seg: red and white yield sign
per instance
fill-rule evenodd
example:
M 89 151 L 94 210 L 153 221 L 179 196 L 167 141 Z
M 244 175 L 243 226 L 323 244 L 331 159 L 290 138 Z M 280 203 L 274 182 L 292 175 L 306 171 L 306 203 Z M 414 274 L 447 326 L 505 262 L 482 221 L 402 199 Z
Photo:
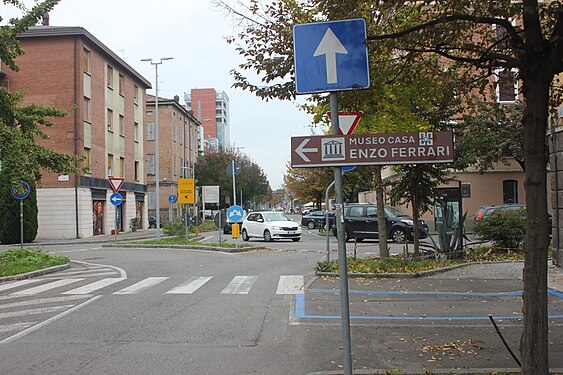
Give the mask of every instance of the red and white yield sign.
M 359 122 L 363 113 L 364 112 L 338 112 L 338 118 L 340 134 L 344 134 L 348 135 L 353 133 L 356 126 Z M 332 119 L 330 110 L 327 114 L 330 120 Z
M 108 178 L 108 181 L 112 189 L 115 193 L 118 193 L 122 186 L 124 181 L 124 178 L 120 178 L 112 177 L 113 178 Z
M 364 134 L 333 136 L 304 136 L 291 138 L 291 167 L 314 167 L 364 165 L 415 164 L 424 163 L 444 163 L 453 161 L 453 135 L 451 131 L 436 132 L 389 133 L 375 134 Z

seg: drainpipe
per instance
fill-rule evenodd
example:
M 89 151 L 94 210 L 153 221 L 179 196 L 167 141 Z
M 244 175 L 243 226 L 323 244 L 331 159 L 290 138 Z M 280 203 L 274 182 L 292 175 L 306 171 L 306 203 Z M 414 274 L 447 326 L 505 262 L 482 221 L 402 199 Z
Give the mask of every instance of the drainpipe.
M 77 91 L 77 38 L 75 35 L 74 42 L 74 134 L 73 138 L 74 144 L 74 155 L 77 156 L 78 154 L 78 127 L 77 120 L 78 122 Z M 79 238 L 79 229 L 78 202 L 78 172 L 75 172 L 74 177 L 74 187 L 75 209 L 75 230 L 76 238 Z M 73 165 L 77 168 L 79 163 L 75 160 Z
M 555 239 L 556 245 L 553 253 L 555 264 L 559 267 L 561 267 L 560 252 L 560 240 L 559 221 L 560 217 L 559 212 L 559 197 L 558 168 L 558 161 L 556 149 L 555 126 L 555 116 L 552 115 L 551 118 L 551 127 L 550 125 L 552 148 L 553 157 L 554 177 L 555 205 L 555 235 L 556 235 Z

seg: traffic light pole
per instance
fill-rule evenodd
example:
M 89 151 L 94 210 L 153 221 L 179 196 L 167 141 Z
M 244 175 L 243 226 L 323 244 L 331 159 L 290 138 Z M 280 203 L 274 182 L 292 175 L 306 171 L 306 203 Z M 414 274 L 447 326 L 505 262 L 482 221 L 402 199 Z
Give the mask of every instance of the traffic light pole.
M 341 315 L 343 343 L 343 357 L 344 375 L 352 375 L 351 343 L 349 302 L 348 285 L 347 260 L 346 255 L 346 244 L 344 238 L 344 230 L 343 210 L 342 171 L 340 167 L 334 167 L 334 175 L 336 202 L 336 214 L 335 218 L 337 229 L 338 251 L 338 259 L 340 286 L 341 304 Z M 332 135 L 339 135 L 338 104 L 338 98 L 336 92 L 330 92 L 330 103 L 332 126 Z

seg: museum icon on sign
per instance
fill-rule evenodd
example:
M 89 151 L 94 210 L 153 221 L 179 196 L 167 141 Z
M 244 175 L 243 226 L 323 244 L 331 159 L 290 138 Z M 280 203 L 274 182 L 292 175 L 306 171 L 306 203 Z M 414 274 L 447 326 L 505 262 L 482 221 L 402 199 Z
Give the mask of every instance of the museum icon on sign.
M 332 160 L 330 161 L 339 160 L 345 160 L 345 142 L 344 138 L 328 138 L 326 139 L 322 139 L 321 145 L 322 151 L 322 160 Z

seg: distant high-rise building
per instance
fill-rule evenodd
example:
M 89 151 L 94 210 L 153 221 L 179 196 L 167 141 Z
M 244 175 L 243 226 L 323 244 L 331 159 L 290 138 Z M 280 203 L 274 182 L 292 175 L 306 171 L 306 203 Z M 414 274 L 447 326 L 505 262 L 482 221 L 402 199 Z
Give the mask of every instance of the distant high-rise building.
M 230 147 L 229 105 L 229 99 L 227 95 L 224 91 L 218 91 L 212 88 L 207 88 L 203 89 L 191 89 L 190 93 L 185 92 L 185 100 L 188 110 L 193 111 L 194 116 L 201 122 L 203 129 L 203 139 L 204 149 L 226 149 Z

